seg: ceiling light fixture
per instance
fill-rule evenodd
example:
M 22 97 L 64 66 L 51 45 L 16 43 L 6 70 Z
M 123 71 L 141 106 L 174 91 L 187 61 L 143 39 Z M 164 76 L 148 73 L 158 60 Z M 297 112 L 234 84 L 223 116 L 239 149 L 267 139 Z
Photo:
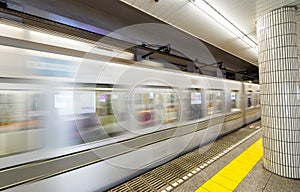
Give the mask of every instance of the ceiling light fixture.
M 236 36 L 249 46 L 257 50 L 257 43 L 248 36 L 237 27 L 219 12 L 217 10 L 204 0 L 190 0 L 194 5 L 206 14 L 217 22 L 228 30 L 233 34 Z

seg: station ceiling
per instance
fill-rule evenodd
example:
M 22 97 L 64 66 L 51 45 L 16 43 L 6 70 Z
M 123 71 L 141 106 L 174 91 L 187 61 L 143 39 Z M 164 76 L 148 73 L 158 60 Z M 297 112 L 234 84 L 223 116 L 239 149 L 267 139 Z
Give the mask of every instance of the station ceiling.
M 248 46 L 218 23 L 193 5 L 190 0 L 160 0 L 157 2 L 153 0 L 103 0 L 99 1 L 89 0 L 42 0 L 7 0 L 7 2 L 24 12 L 43 17 L 48 19 L 73 25 L 88 24 L 88 26 L 97 27 L 103 29 L 103 33 L 107 33 L 131 25 L 143 23 L 167 23 L 203 41 L 215 57 L 217 62 L 221 61 L 229 69 L 235 71 L 244 71 L 248 73 L 257 73 L 257 52 L 252 48 Z M 259 16 L 269 11 L 282 6 L 300 6 L 300 0 L 288 0 L 284 1 L 272 0 L 258 0 L 254 1 L 244 0 L 205 0 L 207 2 L 254 41 L 256 41 L 256 29 L 255 22 Z M 300 12 L 298 8 L 297 17 L 297 21 L 300 25 Z M 300 34 L 300 27 L 297 28 Z
M 193 35 L 200 39 L 205 41 L 221 49 L 255 65 L 258 65 L 257 52 L 246 44 L 240 39 L 224 27 L 213 18 L 209 16 L 201 10 L 196 7 L 192 2 L 192 0 L 161 0 L 157 2 L 153 0 L 120 0 L 131 6 L 170 24 Z M 251 38 L 255 42 L 257 42 L 256 33 L 256 20 L 262 15 L 270 11 L 283 6 L 300 6 L 300 0 L 244 0 L 206 0 L 207 3 L 232 23 L 246 35 Z M 297 17 L 297 21 L 300 25 L 300 12 L 298 8 Z M 300 33 L 300 28 L 298 27 L 299 35 Z M 202 0 L 193 0 L 197 2 Z

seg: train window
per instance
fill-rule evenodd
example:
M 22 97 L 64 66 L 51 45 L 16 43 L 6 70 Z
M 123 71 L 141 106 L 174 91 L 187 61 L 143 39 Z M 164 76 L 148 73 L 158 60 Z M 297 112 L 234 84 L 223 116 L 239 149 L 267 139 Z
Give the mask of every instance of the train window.
M 185 114 L 189 120 L 193 120 L 201 118 L 203 116 L 202 111 L 202 91 L 199 89 L 191 89 L 186 91 L 187 93 L 187 100 L 188 106 L 187 113 L 185 113 Z
M 140 125 L 144 127 L 148 127 L 159 124 L 163 123 L 164 124 L 171 123 L 177 121 L 178 117 L 177 97 L 174 91 L 167 89 L 150 88 L 151 89 L 136 93 L 134 98 L 136 118 Z
M 111 94 L 108 92 L 101 92 L 97 91 L 96 94 L 96 109 L 98 116 L 108 116 L 113 114 L 112 110 L 111 101 Z
M 55 94 L 54 97 L 54 105 L 55 109 L 57 109 L 59 115 L 70 115 L 74 113 L 73 104 L 73 93 L 70 91 L 60 91 L 60 92 Z
M 256 96 L 256 105 L 259 106 L 260 104 L 260 91 L 257 91 Z
M 66 141 L 69 145 L 74 145 L 103 139 L 117 135 L 124 131 L 118 123 L 118 121 L 124 120 L 125 109 L 121 94 L 124 92 L 112 92 L 111 89 L 105 88 L 98 88 L 95 90 L 82 90 L 80 89 L 73 91 L 58 91 L 54 96 L 54 105 L 59 115 L 63 115 L 62 120 L 68 128 L 68 135 Z M 116 110 L 111 106 L 116 105 Z
M 224 104 L 223 99 L 224 101 L 224 92 L 221 90 L 208 90 L 206 93 L 206 100 L 207 114 L 209 115 L 218 113 L 222 113 L 224 108 L 223 106 Z
M 231 100 L 231 112 L 239 111 L 240 109 L 240 95 L 238 90 L 232 90 L 231 93 L 231 98 L 230 96 Z
M 95 111 L 94 91 L 81 91 L 77 90 L 75 91 L 58 91 L 54 96 L 54 106 L 56 110 L 57 110 L 59 115 L 64 115 L 83 114 L 87 114 L 94 113 Z
M 96 112 L 98 117 L 101 124 L 101 126 L 106 126 L 114 124 L 125 119 L 125 103 L 123 100 L 122 92 L 120 90 L 119 92 L 115 91 L 114 92 L 108 91 L 96 91 Z
M 253 107 L 252 93 L 252 90 L 248 90 L 247 93 L 247 106 L 248 108 Z
M 42 119 L 44 112 L 44 100 L 43 96 L 39 92 L 31 91 L 0 91 L 0 135 L 5 134 L 6 138 L 0 145 L 0 156 L 5 155 L 9 155 L 34 150 L 40 148 L 42 144 L 41 139 L 41 132 L 40 128 L 44 125 L 42 123 Z
M 223 104 L 224 104 L 223 102 L 224 96 L 222 91 L 216 91 L 216 103 L 215 112 L 218 113 L 222 113 L 223 111 Z
M 161 119 L 160 115 L 158 118 L 158 113 L 154 114 L 155 110 L 156 107 L 157 109 L 161 101 L 160 96 L 160 95 L 152 91 L 142 91 L 144 92 L 139 92 L 135 93 L 134 98 L 135 107 L 134 105 L 135 111 L 135 116 L 140 125 L 144 127 L 148 127 L 154 124 L 154 118 L 157 119 Z
M 164 110 L 164 123 L 171 123 L 176 121 L 178 117 L 177 104 L 177 98 L 175 92 L 164 92 L 160 95 L 162 95 Z
M 207 114 L 209 115 L 213 114 L 214 110 L 214 96 L 212 92 L 211 91 L 207 91 L 206 98 Z

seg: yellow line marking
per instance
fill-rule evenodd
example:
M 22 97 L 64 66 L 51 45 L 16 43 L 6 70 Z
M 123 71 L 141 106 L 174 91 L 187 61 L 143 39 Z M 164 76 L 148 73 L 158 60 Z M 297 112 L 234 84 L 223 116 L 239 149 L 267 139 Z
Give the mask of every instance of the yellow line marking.
M 261 158 L 263 154 L 262 147 L 262 140 L 261 138 L 258 140 L 226 166 L 215 175 L 196 190 L 196 192 L 218 192 L 223 191 L 221 192 L 233 191 L 252 169 Z

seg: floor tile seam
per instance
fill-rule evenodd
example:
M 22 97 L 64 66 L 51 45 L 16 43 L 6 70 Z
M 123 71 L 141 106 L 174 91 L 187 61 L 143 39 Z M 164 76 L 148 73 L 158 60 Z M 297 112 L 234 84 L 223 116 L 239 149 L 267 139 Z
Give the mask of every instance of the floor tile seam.
M 263 189 L 263 191 L 265 191 L 270 181 L 272 176 L 273 176 L 273 173 L 271 173 Z

